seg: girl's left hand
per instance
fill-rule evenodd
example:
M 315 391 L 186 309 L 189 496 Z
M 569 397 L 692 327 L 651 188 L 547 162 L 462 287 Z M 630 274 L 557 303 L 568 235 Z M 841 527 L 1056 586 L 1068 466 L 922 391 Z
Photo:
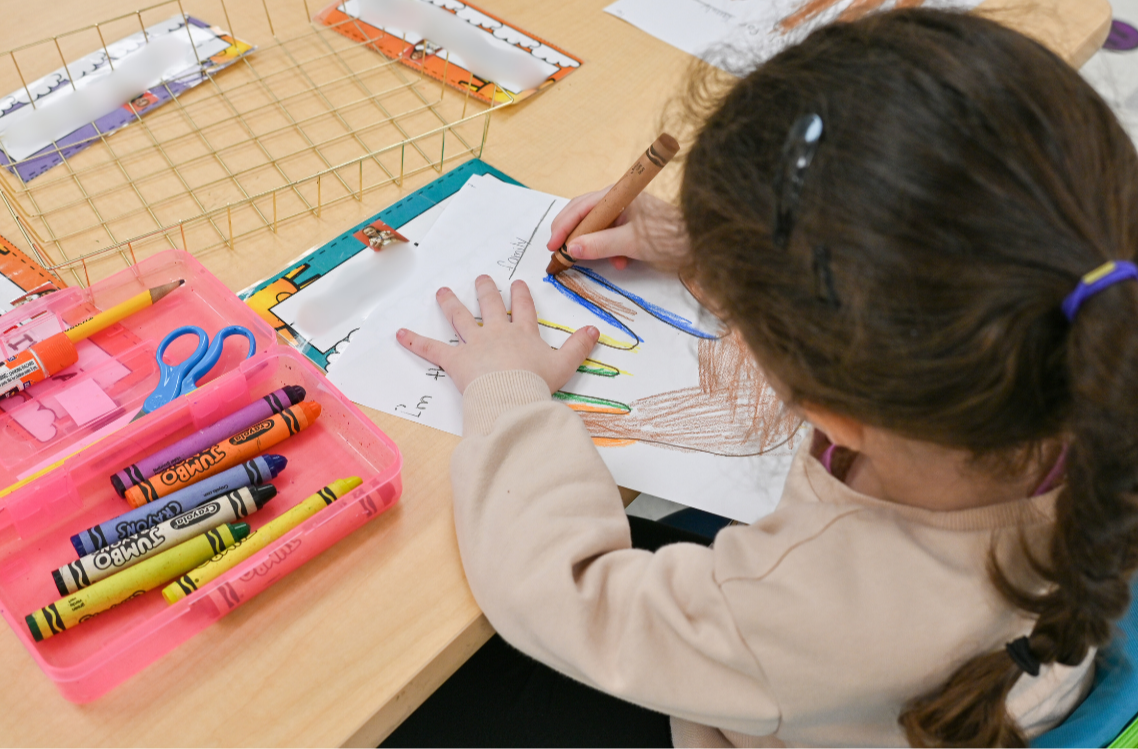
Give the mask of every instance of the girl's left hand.
M 401 328 L 395 336 L 405 348 L 444 370 L 462 394 L 468 385 L 483 374 L 519 369 L 533 372 L 544 378 L 552 394 L 564 386 L 591 351 L 599 338 L 599 332 L 593 325 L 578 329 L 556 350 L 540 338 L 536 309 L 527 285 L 519 280 L 511 285 L 512 311 L 508 313 L 494 281 L 487 275 L 478 276 L 475 284 L 482 317 L 481 325 L 449 288 L 441 288 L 435 296 L 461 341 L 456 347 Z

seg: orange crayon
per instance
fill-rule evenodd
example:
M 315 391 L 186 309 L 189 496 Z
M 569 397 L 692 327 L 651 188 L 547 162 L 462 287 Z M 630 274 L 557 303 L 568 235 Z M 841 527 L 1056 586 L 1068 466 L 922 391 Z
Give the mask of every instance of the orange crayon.
M 314 401 L 306 400 L 252 426 L 247 429 L 193 455 L 127 490 L 125 496 L 129 504 L 136 508 L 191 485 L 201 480 L 251 459 L 271 447 L 310 426 L 321 414 L 321 406 Z

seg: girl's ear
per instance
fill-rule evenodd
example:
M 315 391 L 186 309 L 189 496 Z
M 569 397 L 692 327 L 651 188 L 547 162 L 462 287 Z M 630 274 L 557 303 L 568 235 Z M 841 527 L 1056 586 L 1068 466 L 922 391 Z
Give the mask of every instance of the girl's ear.
M 827 409 L 809 404 L 804 404 L 800 409 L 805 419 L 825 434 L 833 444 L 849 449 L 855 452 L 863 452 L 866 435 L 866 426 L 857 420 L 836 413 Z

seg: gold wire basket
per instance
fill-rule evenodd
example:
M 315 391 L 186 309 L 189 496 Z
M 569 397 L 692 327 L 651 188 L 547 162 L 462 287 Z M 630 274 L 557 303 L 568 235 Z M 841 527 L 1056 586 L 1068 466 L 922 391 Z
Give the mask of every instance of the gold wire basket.
M 99 134 L 95 143 L 29 182 L 0 168 L 0 195 L 16 225 L 26 247 L 49 272 L 69 270 L 78 284 L 90 283 L 88 262 L 117 253 L 129 266 L 142 254 L 174 246 L 195 253 L 226 245 L 308 215 L 319 218 L 323 208 L 389 185 L 401 187 L 405 178 L 431 169 L 441 174 L 445 163 L 482 155 L 493 111 L 514 103 L 514 98 L 500 88 L 490 93 L 491 106 L 448 86 L 456 81 L 434 80 L 315 20 L 307 2 L 261 4 L 262 12 L 234 27 L 225 0 L 194 4 L 190 15 L 225 28 L 231 35 L 257 48 L 207 80 L 113 133 Z M 167 0 L 131 13 L 0 53 L 0 89 L 15 90 L 49 71 L 78 57 L 175 14 L 186 15 L 182 0 Z M 357 36 L 375 40 L 356 25 Z

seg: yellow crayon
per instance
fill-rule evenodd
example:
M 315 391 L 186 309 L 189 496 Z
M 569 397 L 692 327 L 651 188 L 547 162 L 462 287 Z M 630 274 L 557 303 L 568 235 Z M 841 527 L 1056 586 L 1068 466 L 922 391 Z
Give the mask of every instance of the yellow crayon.
M 103 579 L 65 598 L 59 600 L 25 617 L 26 624 L 35 640 L 42 641 L 117 605 L 144 593 L 191 569 L 249 535 L 249 524 L 237 523 L 215 528 L 120 572 Z
M 241 542 L 224 550 L 180 577 L 163 589 L 162 594 L 169 605 L 176 602 L 250 557 L 322 509 L 360 485 L 362 480 L 359 476 L 336 480 L 252 533 Z

